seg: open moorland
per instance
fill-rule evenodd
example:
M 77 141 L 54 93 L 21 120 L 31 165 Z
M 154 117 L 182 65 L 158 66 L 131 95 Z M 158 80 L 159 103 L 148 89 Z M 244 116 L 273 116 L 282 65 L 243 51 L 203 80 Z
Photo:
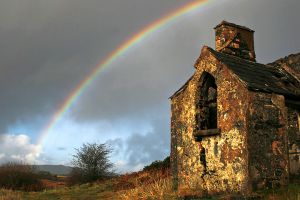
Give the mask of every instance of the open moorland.
M 51 180 L 43 179 L 42 181 L 45 187 L 42 191 L 32 192 L 28 192 L 17 190 L 16 191 L 4 189 L 0 189 L 0 200 L 59 200 L 100 200 L 105 199 L 116 200 L 120 199 L 124 200 L 145 199 L 149 200 L 162 199 L 203 199 L 217 199 L 238 199 L 227 196 L 207 197 L 196 197 L 201 195 L 201 191 L 194 191 L 194 194 L 178 194 L 172 190 L 172 179 L 169 169 L 159 169 L 155 170 L 146 170 L 118 176 L 105 180 L 67 187 L 66 183 L 67 177 L 59 177 L 55 180 Z M 300 185 L 297 181 L 286 187 L 275 189 L 271 189 L 263 191 L 259 191 L 252 199 L 258 199 L 258 198 L 270 200 L 298 200 L 300 197 Z

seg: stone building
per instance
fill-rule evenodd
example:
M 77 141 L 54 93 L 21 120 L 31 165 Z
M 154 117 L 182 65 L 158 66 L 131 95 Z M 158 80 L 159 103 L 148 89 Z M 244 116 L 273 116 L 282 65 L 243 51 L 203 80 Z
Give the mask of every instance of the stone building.
M 171 97 L 171 164 L 174 186 L 181 193 L 201 191 L 207 194 L 230 193 L 248 194 L 255 190 L 268 187 L 272 187 L 287 184 L 291 178 L 298 176 L 300 171 L 300 134 L 299 130 L 300 118 L 300 55 L 294 55 L 267 65 L 256 63 L 253 37 L 254 31 L 246 27 L 224 21 L 215 27 L 215 50 L 206 46 L 202 48 L 201 53 L 195 64 L 195 74 L 176 92 Z

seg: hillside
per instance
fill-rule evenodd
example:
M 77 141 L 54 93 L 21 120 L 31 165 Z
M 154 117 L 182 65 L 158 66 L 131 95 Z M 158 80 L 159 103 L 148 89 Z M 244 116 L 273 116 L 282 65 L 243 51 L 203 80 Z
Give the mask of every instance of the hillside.
M 72 167 L 61 165 L 32 165 L 39 171 L 46 171 L 52 173 L 50 174 L 59 175 L 67 175 L 71 172 L 72 168 Z

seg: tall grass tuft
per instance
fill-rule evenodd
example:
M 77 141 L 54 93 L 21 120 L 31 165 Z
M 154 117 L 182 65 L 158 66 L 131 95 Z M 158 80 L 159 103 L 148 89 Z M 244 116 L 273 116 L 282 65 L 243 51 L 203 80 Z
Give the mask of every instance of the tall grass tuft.
M 131 189 L 123 190 L 119 191 L 118 194 L 117 198 L 120 199 L 124 200 L 141 199 L 145 199 L 149 200 L 153 199 L 173 199 L 176 197 L 176 193 L 173 191 L 172 186 L 172 182 L 171 178 L 170 173 L 164 170 L 165 171 L 162 170 L 158 171 L 145 171 L 142 173 L 132 181 L 133 186 Z
M 8 190 L 0 189 L 0 200 L 23 200 L 23 199 L 19 193 L 11 190 Z

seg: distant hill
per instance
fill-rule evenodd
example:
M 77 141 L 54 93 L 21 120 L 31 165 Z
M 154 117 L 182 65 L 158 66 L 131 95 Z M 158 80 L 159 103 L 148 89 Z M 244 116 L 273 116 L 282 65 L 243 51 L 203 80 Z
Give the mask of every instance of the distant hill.
M 46 171 L 52 173 L 50 174 L 59 175 L 67 175 L 71 172 L 72 168 L 72 167 L 61 165 L 32 165 L 39 171 Z

